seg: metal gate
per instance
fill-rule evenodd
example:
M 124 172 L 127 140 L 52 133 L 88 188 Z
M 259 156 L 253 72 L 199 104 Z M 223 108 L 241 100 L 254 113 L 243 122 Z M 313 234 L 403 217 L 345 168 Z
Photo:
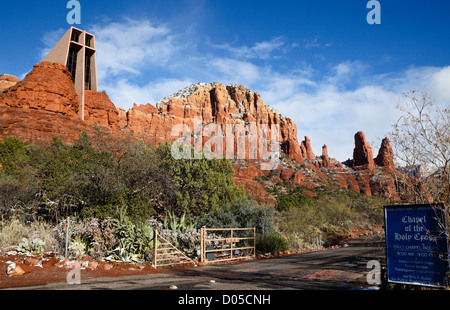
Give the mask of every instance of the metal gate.
M 200 261 L 204 263 L 235 260 L 240 259 L 250 259 L 255 257 L 255 240 L 256 232 L 255 228 L 211 228 L 201 227 L 201 248 Z M 218 236 L 212 235 L 208 235 L 208 232 L 213 232 L 211 231 L 220 232 Z
M 179 250 L 168 241 L 164 238 L 158 233 L 158 229 L 155 229 L 154 248 L 154 268 L 156 269 L 157 267 L 188 263 L 196 264 L 192 259 L 187 256 L 181 251 Z

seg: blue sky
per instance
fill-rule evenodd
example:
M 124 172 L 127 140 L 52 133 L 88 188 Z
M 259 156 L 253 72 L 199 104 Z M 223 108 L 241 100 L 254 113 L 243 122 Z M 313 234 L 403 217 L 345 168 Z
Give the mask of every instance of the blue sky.
M 310 136 L 314 151 L 320 155 L 322 145 L 327 143 L 329 155 L 343 161 L 351 157 L 354 145 L 353 136 L 359 130 L 364 131 L 376 154 L 381 140 L 398 118 L 395 106 L 401 93 L 416 88 L 427 92 L 443 106 L 448 108 L 450 100 L 450 2 L 439 0 L 381 0 L 381 25 L 369 25 L 366 20 L 368 0 L 261 1 L 249 0 L 163 0 L 78 0 L 81 4 L 81 25 L 73 25 L 96 34 L 99 88 L 106 91 L 116 106 L 128 109 L 134 104 L 156 103 L 163 98 L 192 83 L 201 82 L 216 82 L 241 84 L 261 94 L 263 101 L 297 123 L 299 140 Z M 39 62 L 69 27 L 65 18 L 70 10 L 66 8 L 67 0 L 44 0 L 40 1 L 6 1 L 0 11 L 0 35 L 4 43 L 0 51 L 0 74 L 7 73 L 23 78 L 35 63 Z

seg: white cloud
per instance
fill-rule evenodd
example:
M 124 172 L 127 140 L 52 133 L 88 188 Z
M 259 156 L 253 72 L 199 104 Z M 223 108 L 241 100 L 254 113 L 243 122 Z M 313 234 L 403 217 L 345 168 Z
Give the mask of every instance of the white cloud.
M 226 58 L 217 58 L 211 57 L 205 64 L 209 70 L 213 70 L 214 74 L 220 82 L 227 84 L 242 84 L 247 85 L 252 84 L 259 80 L 261 75 L 263 74 L 264 68 L 261 68 L 254 64 L 248 61 L 244 61 L 236 59 Z
M 44 47 L 40 49 L 39 57 L 39 61 L 40 61 L 46 57 L 47 55 L 51 50 L 58 42 L 63 35 L 64 35 L 67 30 L 62 29 L 64 28 L 60 28 L 58 29 L 45 32 L 41 40 L 44 46 Z
M 257 42 L 250 46 L 242 45 L 244 46 L 234 46 L 234 44 L 210 44 L 210 46 L 217 49 L 224 50 L 231 54 L 232 56 L 237 58 L 254 59 L 262 59 L 266 60 L 272 58 L 278 58 L 280 54 L 284 54 L 292 48 L 296 46 L 296 44 L 288 44 L 282 36 L 276 37 L 268 41 Z
M 428 85 L 429 95 L 433 98 L 440 102 L 446 102 L 448 107 L 450 103 L 450 65 L 438 71 L 431 75 Z
M 133 83 L 126 79 L 119 79 L 104 85 L 108 95 L 118 108 L 120 107 L 126 110 L 132 108 L 133 104 L 141 105 L 149 103 L 155 106 L 161 99 L 193 83 L 193 80 L 163 79 L 150 82 L 142 86 Z M 117 104 L 118 101 L 122 104 Z
M 304 47 L 307 48 L 316 48 L 325 47 L 329 47 L 333 45 L 333 43 L 320 43 L 319 41 L 320 37 L 319 36 L 315 36 L 312 40 L 304 40 Z
M 177 49 L 173 42 L 174 37 L 172 36 L 168 27 L 164 25 L 153 25 L 149 20 L 138 20 L 124 19 L 124 22 L 115 22 L 105 25 L 95 25 L 88 30 L 96 35 L 97 65 L 99 82 L 125 74 L 138 75 L 145 71 L 150 66 L 159 66 L 167 64 L 173 52 Z
M 301 141 L 305 135 L 310 138 L 313 149 L 316 155 L 320 155 L 322 145 L 327 144 L 329 155 L 342 161 L 352 157 L 352 153 L 354 146 L 353 138 L 355 133 L 361 130 L 365 132 L 366 136 L 371 143 L 374 139 L 383 138 L 389 126 L 397 120 L 397 114 L 395 110 L 395 105 L 398 95 L 394 92 L 387 91 L 378 86 L 366 86 L 350 91 L 340 91 L 336 87 L 326 84 L 320 84 L 314 93 L 308 93 L 300 92 L 274 106 L 283 114 L 290 116 L 296 123 L 298 127 L 298 135 Z M 379 145 L 371 145 L 375 149 Z

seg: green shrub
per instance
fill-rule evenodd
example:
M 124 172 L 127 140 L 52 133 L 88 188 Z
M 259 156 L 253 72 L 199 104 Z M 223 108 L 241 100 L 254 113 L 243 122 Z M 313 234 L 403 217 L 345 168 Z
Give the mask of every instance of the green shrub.
M 19 206 L 27 212 L 32 205 L 35 213 L 38 208 L 40 213 L 57 224 L 61 218 L 77 215 L 86 218 L 96 217 L 101 220 L 114 215 L 115 205 L 128 205 L 127 214 L 134 222 L 142 221 L 158 213 L 175 212 L 178 216 L 184 213 L 189 221 L 194 221 L 211 210 L 247 197 L 244 189 L 236 185 L 233 179 L 234 171 L 230 161 L 226 159 L 207 159 L 204 155 L 201 159 L 177 160 L 172 157 L 170 142 L 156 147 L 147 145 L 141 140 L 133 144 L 123 144 L 119 148 L 104 147 L 102 143 L 96 140 L 94 145 L 91 137 L 83 132 L 73 145 L 65 145 L 59 137 L 55 136 L 47 147 L 41 147 L 32 144 L 25 146 L 22 140 L 14 137 L 6 137 L 0 144 L 0 195 L 7 197 L 0 200 L 0 209 L 8 210 L 13 206 Z M 120 144 L 119 140 L 110 143 Z
M 302 250 L 306 248 L 313 248 L 317 246 L 318 241 L 326 246 L 334 245 L 342 239 L 349 235 L 355 230 L 366 230 L 376 225 L 382 226 L 383 222 L 383 205 L 386 204 L 386 200 L 376 197 L 372 197 L 347 190 L 324 187 L 320 189 L 319 197 L 313 198 L 305 197 L 298 194 L 296 189 L 286 194 L 278 197 L 278 204 L 277 209 L 281 211 L 277 221 L 277 228 L 289 242 L 290 248 L 294 250 Z
M 275 254 L 279 252 L 283 252 L 289 249 L 288 243 L 280 234 L 276 233 L 271 233 L 273 234 L 268 234 L 258 235 L 256 239 L 256 243 L 255 245 L 257 254 L 264 254 L 268 253 Z
M 280 195 L 277 200 L 276 210 L 280 211 L 287 211 L 293 208 L 305 206 L 310 206 L 314 204 L 314 199 L 294 192 L 293 193 L 283 194 L 285 195 Z
M 171 143 L 160 144 L 157 150 L 160 160 L 160 164 L 165 166 L 176 186 L 176 204 L 171 208 L 176 210 L 178 214 L 185 213 L 188 218 L 193 217 L 200 217 L 206 213 L 214 209 L 229 203 L 233 203 L 247 197 L 243 188 L 236 185 L 233 179 L 234 171 L 230 161 L 226 159 L 208 159 L 203 155 L 201 159 L 173 159 L 171 152 Z
M 224 207 L 218 208 L 208 214 L 203 220 L 203 225 L 209 228 L 250 228 L 255 227 L 257 234 L 271 234 L 274 230 L 274 209 L 269 206 L 261 206 L 256 201 L 249 199 L 243 199 L 236 202 L 225 205 Z
M 14 137 L 7 137 L 0 142 L 0 162 L 2 166 L 1 170 L 5 173 L 9 175 L 14 175 L 19 174 L 22 169 L 22 167 L 25 157 L 25 149 L 23 141 L 18 138 Z

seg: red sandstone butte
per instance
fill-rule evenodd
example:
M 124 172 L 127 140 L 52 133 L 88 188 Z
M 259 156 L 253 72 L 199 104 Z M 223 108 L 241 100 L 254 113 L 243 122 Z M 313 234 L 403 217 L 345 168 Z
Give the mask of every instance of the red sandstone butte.
M 63 115 L 74 116 L 78 116 L 78 97 L 71 79 L 71 75 L 65 66 L 57 63 L 42 62 L 34 66 L 33 70 L 20 82 L 8 89 L 0 95 L 0 107 L 23 108 L 53 112 Z
M 373 157 L 373 152 L 371 147 L 367 141 L 366 141 L 364 133 L 361 131 L 355 134 L 355 146 L 353 154 L 353 161 L 352 165 L 354 169 L 359 170 L 373 170 L 375 167 L 375 163 Z
M 395 170 L 394 158 L 394 154 L 389 138 L 386 137 L 386 138 L 382 140 L 382 143 L 377 156 L 375 159 L 375 163 L 376 165 L 384 167 L 390 170 Z
M 322 166 L 325 167 L 330 168 L 331 166 L 331 164 L 330 159 L 328 154 L 327 145 L 324 145 L 322 148 L 322 157 L 321 155 L 322 162 Z
M 71 75 L 65 66 L 57 63 L 42 62 L 35 65 L 32 70 L 24 79 L 0 94 L 0 137 L 16 136 L 27 142 L 42 142 L 49 141 L 57 134 L 66 144 L 77 140 L 81 132 L 85 131 L 89 134 L 93 134 L 94 130 L 86 123 L 80 120 L 78 114 L 78 97 L 75 90 Z
M 301 151 L 303 158 L 308 159 L 313 159 L 315 158 L 315 154 L 313 153 L 309 137 L 306 137 L 306 135 L 304 141 L 301 142 Z

